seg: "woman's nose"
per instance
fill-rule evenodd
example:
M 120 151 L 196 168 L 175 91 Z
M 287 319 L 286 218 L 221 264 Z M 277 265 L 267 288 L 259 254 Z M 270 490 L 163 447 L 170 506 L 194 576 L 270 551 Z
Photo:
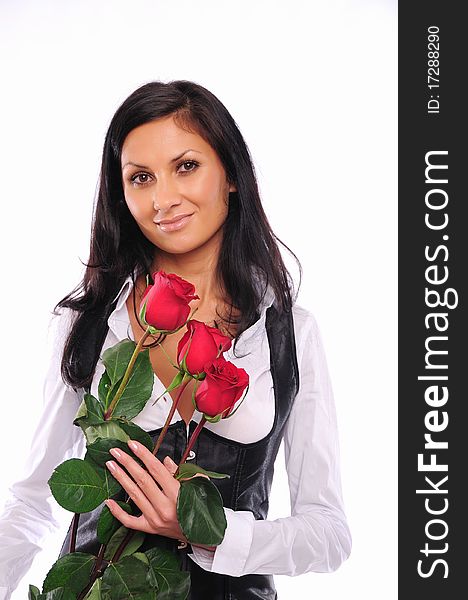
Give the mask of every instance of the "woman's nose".
M 180 204 L 181 200 L 179 191 L 177 187 L 176 183 L 168 181 L 158 181 L 152 190 L 153 196 L 153 205 L 155 210 L 159 210 L 165 212 L 170 209 L 171 206 Z

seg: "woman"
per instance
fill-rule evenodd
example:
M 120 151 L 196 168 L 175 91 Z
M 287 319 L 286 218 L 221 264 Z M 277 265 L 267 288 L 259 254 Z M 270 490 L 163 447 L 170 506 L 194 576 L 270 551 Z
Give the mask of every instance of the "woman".
M 29 565 L 54 517 L 47 482 L 54 467 L 70 456 L 84 457 L 85 441 L 80 429 L 71 425 L 84 389 L 95 393 L 104 368 L 100 357 L 105 349 L 128 337 L 138 342 L 145 331 L 137 316 L 147 277 L 160 270 L 179 275 L 193 284 L 200 299 L 190 302 L 198 320 L 217 327 L 234 342 L 226 357 L 249 373 L 250 385 L 246 399 L 233 418 L 205 424 L 190 457 L 204 468 L 231 474 L 229 479 L 214 480 L 223 498 L 227 527 L 222 543 L 214 548 L 188 544 L 180 528 L 174 508 L 179 484 L 172 475 L 201 414 L 193 410 L 191 384 L 185 389 L 157 457 L 151 456 L 152 480 L 143 490 L 129 475 L 136 468 L 131 451 L 118 455 L 108 467 L 126 491 L 133 493 L 143 515 L 130 517 L 113 502 L 108 506 L 122 525 L 147 532 L 144 549 L 158 543 L 178 554 L 183 568 L 191 573 L 190 599 L 277 598 L 272 574 L 298 575 L 309 571 L 333 571 L 350 555 L 351 537 L 344 512 L 339 471 L 339 452 L 334 403 L 319 332 L 312 314 L 293 300 L 291 280 L 261 204 L 253 166 L 241 132 L 223 104 L 205 88 L 190 81 L 146 83 L 127 98 L 113 117 L 104 144 L 99 192 L 93 223 L 90 256 L 78 299 L 73 292 L 56 305 L 63 310 L 54 319 L 54 353 L 44 389 L 46 406 L 33 443 L 28 476 L 13 485 L 0 525 L 7 542 L 1 584 L 14 589 Z M 291 502 L 291 516 L 271 521 L 267 520 L 268 500 L 275 459 L 283 439 Z M 153 398 L 160 396 L 172 379 L 173 370 L 166 356 L 175 364 L 177 344 L 187 328 L 151 344 L 150 358 L 155 374 Z M 156 438 L 164 425 L 173 397 L 168 393 L 154 405 L 150 401 L 134 421 Z M 94 526 L 101 507 L 81 516 L 76 550 L 98 552 Z M 27 514 L 38 539 L 31 539 L 31 532 L 11 525 L 25 520 Z M 70 530 L 60 552 L 68 552 Z

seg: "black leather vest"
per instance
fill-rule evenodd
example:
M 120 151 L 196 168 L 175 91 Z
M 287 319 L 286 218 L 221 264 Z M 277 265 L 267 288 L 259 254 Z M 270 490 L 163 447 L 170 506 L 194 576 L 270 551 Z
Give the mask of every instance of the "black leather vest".
M 270 491 L 274 472 L 274 464 L 283 435 L 284 427 L 299 387 L 299 372 L 297 362 L 292 312 L 279 314 L 274 304 L 267 308 L 265 325 L 270 349 L 270 367 L 274 386 L 275 408 L 274 424 L 270 432 L 261 440 L 251 443 L 242 443 L 224 438 L 203 427 L 194 445 L 195 462 L 206 469 L 228 473 L 230 478 L 212 480 L 221 493 L 224 506 L 236 510 L 250 510 L 257 520 L 267 518 Z M 277 596 L 272 575 L 252 574 L 236 577 L 209 572 L 198 566 L 187 554 L 193 551 L 190 545 L 183 549 L 177 549 L 178 541 L 167 537 L 147 534 L 144 542 L 138 551 L 144 551 L 155 546 L 172 550 L 180 556 L 182 569 L 191 571 L 191 583 L 190 600 L 275 600 Z M 80 515 L 76 541 L 76 551 L 98 554 L 100 544 L 96 538 L 96 523 L 103 506 L 102 504 L 94 510 Z M 161 462 L 167 454 L 178 464 L 187 443 L 186 423 L 181 420 L 169 426 L 157 456 Z M 70 526 L 59 556 L 68 553 L 71 530 Z M 198 422 L 191 420 L 189 426 L 189 437 L 193 432 Z M 149 432 L 155 442 L 162 428 Z M 127 492 L 123 491 L 114 498 L 124 500 Z

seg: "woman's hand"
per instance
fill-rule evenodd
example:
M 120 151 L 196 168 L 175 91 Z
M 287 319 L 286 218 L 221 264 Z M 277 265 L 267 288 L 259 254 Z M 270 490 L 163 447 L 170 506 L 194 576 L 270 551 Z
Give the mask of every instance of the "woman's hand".
M 176 506 L 180 483 L 173 476 L 177 468 L 176 464 L 166 457 L 163 463 L 156 458 L 149 449 L 137 441 L 129 440 L 128 444 L 130 448 L 146 466 L 147 470 L 143 469 L 130 455 L 117 448 L 113 448 L 109 451 L 121 465 L 130 473 L 131 477 L 115 461 L 107 461 L 106 465 L 112 474 L 126 491 L 130 498 L 141 510 L 142 514 L 138 517 L 127 514 L 114 500 L 107 500 L 106 504 L 111 512 L 125 527 L 150 533 L 157 534 L 188 542 L 181 529 L 177 517 Z

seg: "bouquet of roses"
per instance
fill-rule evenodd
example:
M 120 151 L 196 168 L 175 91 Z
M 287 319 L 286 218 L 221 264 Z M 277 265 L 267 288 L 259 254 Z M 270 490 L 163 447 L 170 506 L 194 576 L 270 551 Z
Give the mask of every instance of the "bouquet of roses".
M 190 317 L 189 302 L 198 298 L 193 285 L 176 275 L 160 271 L 153 274 L 154 285 L 147 284 L 140 306 L 139 319 L 147 329 L 138 344 L 128 338 L 103 352 L 102 359 L 105 369 L 98 386 L 98 398 L 86 392 L 73 422 L 81 428 L 86 439 L 86 453 L 83 460 L 76 458 L 69 459 L 56 467 L 48 482 L 55 500 L 64 508 L 75 513 L 72 521 L 69 553 L 58 559 L 47 574 L 41 591 L 33 585 L 29 586 L 29 600 L 115 600 L 186 599 L 190 589 L 190 573 L 180 570 L 178 560 L 172 552 L 155 547 L 143 552 L 138 552 L 146 536 L 146 532 L 123 526 L 114 513 L 120 518 L 127 513 L 136 519 L 138 508 L 128 501 L 112 500 L 113 496 L 122 492 L 122 486 L 105 465 L 114 457 L 110 450 L 116 448 L 128 452 L 128 446 L 134 449 L 136 463 L 145 470 L 148 457 L 153 460 L 161 444 L 183 391 L 190 380 L 195 380 L 192 395 L 193 407 L 203 414 L 173 475 L 179 482 L 177 501 L 177 518 L 182 532 L 189 543 L 216 546 L 223 540 L 226 524 L 221 495 L 211 479 L 229 476 L 205 470 L 199 465 L 184 462 L 206 421 L 214 423 L 233 415 L 243 401 L 248 390 L 249 378 L 244 369 L 238 368 L 222 356 L 230 348 L 231 340 L 217 329 Z M 151 436 L 131 420 L 141 412 L 152 393 L 154 374 L 149 357 L 149 350 L 142 345 L 149 335 L 175 333 L 186 325 L 187 331 L 178 343 L 174 378 L 163 394 L 177 388 L 181 388 L 154 447 Z M 80 514 L 92 511 L 103 504 L 97 525 L 96 536 L 101 545 L 98 555 L 74 551 Z

